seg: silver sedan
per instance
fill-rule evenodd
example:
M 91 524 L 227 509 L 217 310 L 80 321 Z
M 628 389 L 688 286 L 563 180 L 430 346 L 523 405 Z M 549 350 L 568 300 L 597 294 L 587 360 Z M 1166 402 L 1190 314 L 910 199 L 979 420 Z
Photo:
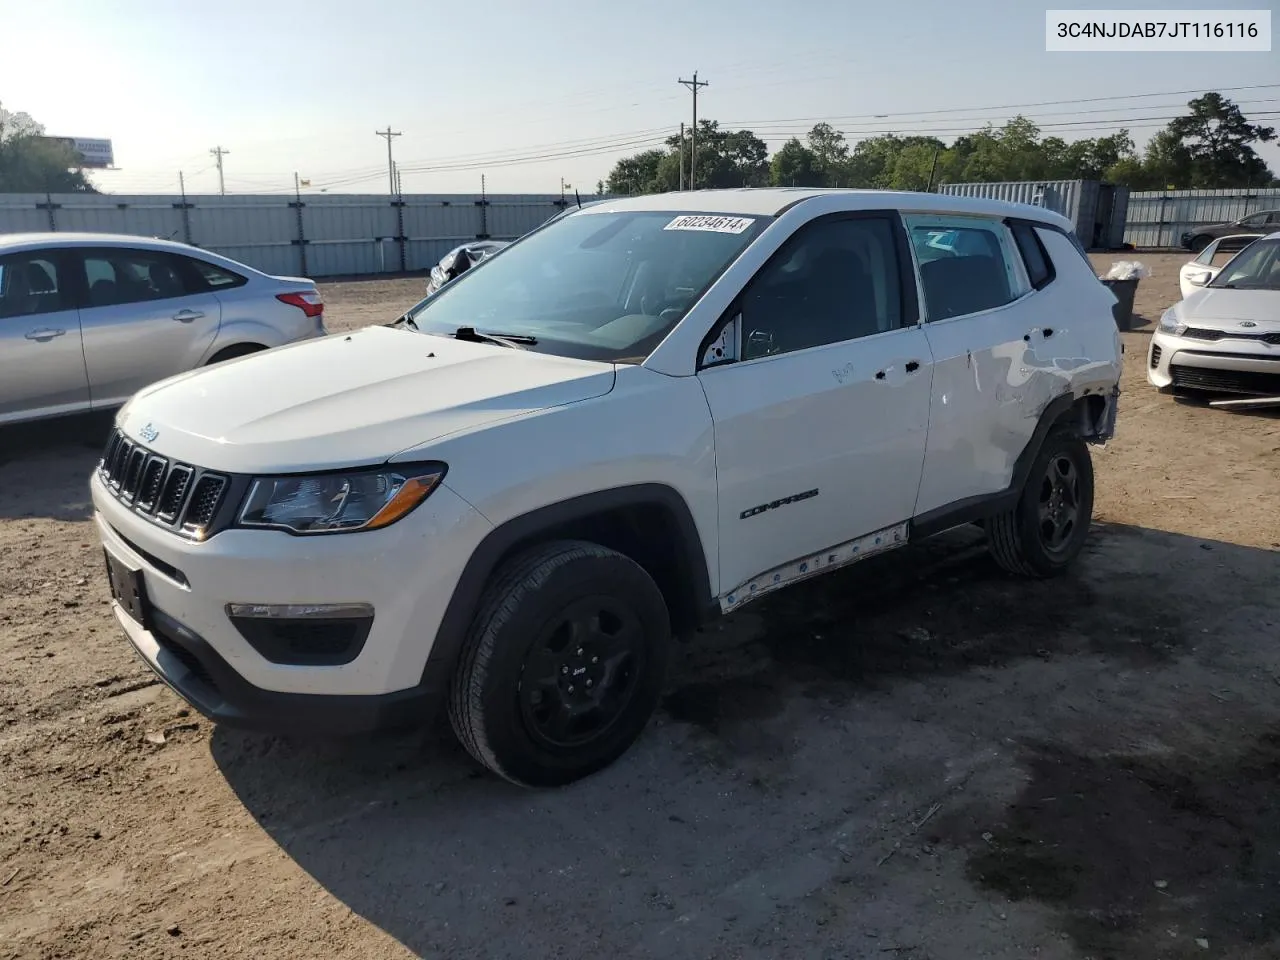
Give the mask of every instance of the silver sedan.
M 48 233 L 0 235 L 0 424 L 117 407 L 150 383 L 211 363 L 325 334 L 322 300 L 313 280 L 270 276 L 238 262 L 184 244 L 132 236 Z

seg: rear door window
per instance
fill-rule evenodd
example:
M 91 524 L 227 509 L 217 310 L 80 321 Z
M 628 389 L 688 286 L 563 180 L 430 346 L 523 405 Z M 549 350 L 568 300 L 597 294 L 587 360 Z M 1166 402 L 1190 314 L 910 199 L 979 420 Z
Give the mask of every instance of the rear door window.
M 1000 307 L 1017 299 L 1029 290 L 1022 272 L 1018 267 L 1020 256 L 1008 227 L 998 220 L 980 217 L 916 214 L 904 218 L 919 267 L 927 320 L 935 322 Z
M 88 307 L 99 307 L 177 298 L 199 292 L 184 275 L 176 256 L 160 251 L 104 248 L 85 250 L 81 254 L 88 294 Z

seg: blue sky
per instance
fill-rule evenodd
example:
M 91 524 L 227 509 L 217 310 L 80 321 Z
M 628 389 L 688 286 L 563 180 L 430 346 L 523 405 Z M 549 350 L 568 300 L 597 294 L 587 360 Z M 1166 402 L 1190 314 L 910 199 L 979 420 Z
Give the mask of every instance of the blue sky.
M 1280 109 L 1280 47 L 1269 53 L 1046 53 L 1043 5 L 1017 0 L 918 0 L 891 4 L 802 0 L 753 7 L 739 0 L 650 0 L 642 4 L 491 0 L 473 6 L 405 0 L 222 0 L 218 3 L 189 0 L 0 0 L 0 99 L 8 109 L 28 111 L 57 135 L 113 138 L 118 171 L 97 175 L 99 186 L 120 193 L 176 190 L 181 169 L 190 192 L 217 190 L 211 147 L 222 144 L 229 192 L 292 189 L 292 171 L 333 192 L 386 190 L 386 144 L 374 131 L 392 125 L 405 192 L 476 192 L 483 172 L 490 192 L 557 192 L 561 178 L 587 192 L 619 156 L 645 148 L 690 118 L 690 96 L 676 81 L 696 71 L 711 84 L 699 97 L 700 116 L 758 130 L 772 147 L 826 118 L 855 139 L 885 130 L 933 132 L 945 138 L 1022 111 L 1068 139 L 1104 133 L 1124 119 L 1140 143 L 1165 122 L 1133 119 L 1171 116 L 1189 95 L 1169 95 L 1007 110 L 1003 105 L 1269 84 L 1274 87 L 1228 93 L 1249 113 Z M 1274 29 L 1280 26 L 1276 2 L 1184 4 L 1165 0 L 1160 9 L 1271 9 Z M 1280 147 L 1262 151 L 1280 173 Z M 1054 7 L 1103 8 L 1097 3 L 1055 3 Z

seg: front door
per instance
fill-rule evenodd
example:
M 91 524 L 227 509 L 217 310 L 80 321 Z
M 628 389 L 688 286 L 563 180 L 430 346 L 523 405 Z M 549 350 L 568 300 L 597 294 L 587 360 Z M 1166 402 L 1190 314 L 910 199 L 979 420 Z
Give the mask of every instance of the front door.
M 728 313 L 729 357 L 698 372 L 713 418 L 719 497 L 720 593 L 727 596 L 756 576 L 910 519 L 914 508 L 926 445 L 932 364 L 925 335 L 918 325 L 913 283 L 902 255 L 906 244 L 895 213 L 827 217 L 800 228 L 748 284 Z
M 41 416 L 69 413 L 87 408 L 89 399 L 79 319 L 65 263 L 55 251 L 36 251 L 11 254 L 0 259 L 0 423 Z
M 144 386 L 193 368 L 216 335 L 220 320 L 221 305 L 216 295 L 201 288 L 201 282 L 184 268 L 180 258 L 161 251 L 106 247 L 77 250 L 87 294 L 81 317 L 91 398 L 95 408 L 121 404 Z

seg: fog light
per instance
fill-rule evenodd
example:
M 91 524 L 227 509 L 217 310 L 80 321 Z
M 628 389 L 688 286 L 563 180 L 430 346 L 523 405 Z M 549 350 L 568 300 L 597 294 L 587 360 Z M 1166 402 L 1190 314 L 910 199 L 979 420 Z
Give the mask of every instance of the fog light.
M 336 666 L 352 662 L 362 650 L 371 628 L 374 616 L 373 607 L 366 603 L 338 603 L 334 604 L 228 604 L 225 612 L 243 638 L 265 659 L 275 664 L 303 666 Z

